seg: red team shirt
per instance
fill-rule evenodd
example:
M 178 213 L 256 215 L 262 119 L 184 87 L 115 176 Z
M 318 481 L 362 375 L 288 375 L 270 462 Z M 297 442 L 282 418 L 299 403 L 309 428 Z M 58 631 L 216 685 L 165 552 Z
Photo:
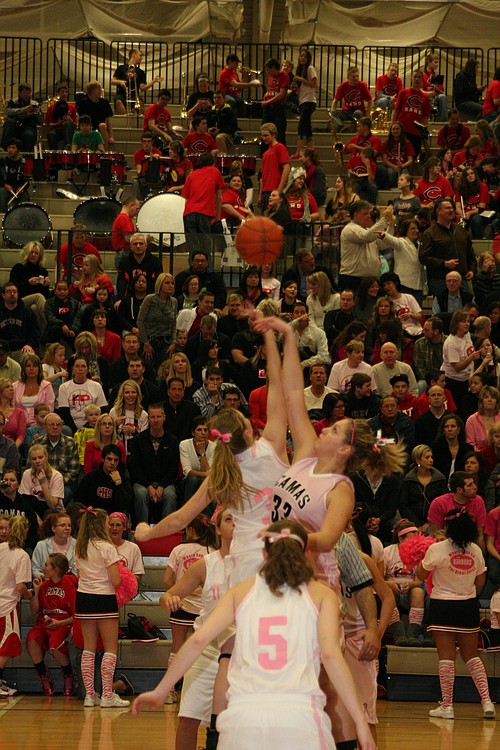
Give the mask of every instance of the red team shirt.
M 433 182 L 425 181 L 422 177 L 418 182 L 413 192 L 420 200 L 422 207 L 433 205 L 435 201 L 441 198 L 449 197 L 453 196 L 454 191 L 449 181 L 442 175 L 438 175 L 437 179 Z
M 299 221 L 304 215 L 304 200 L 303 196 L 297 197 L 288 196 L 289 202 L 290 213 L 292 221 Z M 309 201 L 309 210 L 311 214 L 318 212 L 317 202 L 311 193 L 307 192 L 307 196 Z
M 398 146 L 396 142 L 390 151 L 388 148 L 388 144 L 387 141 L 382 144 L 381 155 L 386 155 L 388 161 L 396 167 L 398 163 Z M 411 143 L 407 141 L 405 148 L 401 148 L 400 153 L 400 159 L 401 163 L 406 163 L 409 157 L 415 157 L 415 152 L 413 147 Z
M 278 188 L 281 179 L 282 171 L 282 165 L 290 163 L 290 156 L 287 148 L 280 143 L 276 143 L 265 152 L 262 157 L 262 192 L 268 192 Z
M 246 213 L 240 209 L 245 208 L 245 199 L 235 191 L 231 188 L 226 188 L 222 194 L 222 204 L 226 203 L 232 206 L 242 217 L 246 217 Z M 222 208 L 221 215 L 221 219 L 225 219 L 229 221 L 234 221 L 234 218 L 225 213 L 225 212 Z
M 181 194 L 186 200 L 184 215 L 192 213 L 199 213 L 211 217 L 215 217 L 216 213 L 216 208 L 215 199 L 217 190 L 221 190 L 225 188 L 225 183 L 219 170 L 213 166 L 207 166 L 189 173 Z
M 454 151 L 463 147 L 470 136 L 470 129 L 464 124 L 460 124 L 455 128 L 453 128 L 448 125 L 443 126 L 438 132 L 437 145 L 443 148 L 448 148 Z
M 339 86 L 335 95 L 335 99 L 341 103 L 343 99 L 344 103 L 341 110 L 359 110 L 366 114 L 366 108 L 364 102 L 373 100 L 365 81 L 360 81 L 352 87 L 346 80 Z
M 486 92 L 483 105 L 482 113 L 483 117 L 488 114 L 492 112 L 496 111 L 497 108 L 494 103 L 494 99 L 500 98 L 500 81 L 493 80 L 488 86 Z
M 395 108 L 397 114 L 397 118 L 406 133 L 420 136 L 421 132 L 414 123 L 415 120 L 419 121 L 430 116 L 430 102 L 428 97 L 420 91 L 412 88 L 405 88 L 399 93 L 396 101 Z
M 366 177 L 367 168 L 365 164 L 364 164 L 360 155 L 352 156 L 348 161 L 347 166 L 348 170 L 352 172 L 356 175 L 361 178 Z M 375 177 L 376 167 L 375 161 L 370 159 L 370 164 L 373 178 Z
M 199 134 L 192 132 L 187 135 L 182 142 L 185 148 L 188 153 L 208 153 L 217 148 L 214 138 L 209 133 Z
M 474 167 L 481 161 L 483 157 L 483 153 L 479 152 L 476 156 L 470 155 L 467 156 L 465 149 L 457 151 L 454 156 L 452 162 L 453 167 L 470 166 Z
M 273 98 L 278 95 L 281 89 L 283 88 L 287 89 L 289 84 L 289 77 L 285 72 L 280 72 L 277 76 L 269 75 L 267 82 L 267 87 L 264 99 L 266 101 Z M 280 100 L 279 104 L 283 104 L 285 100 Z
M 376 94 L 378 95 L 382 94 L 386 96 L 391 96 L 398 95 L 402 88 L 402 82 L 398 75 L 394 78 L 389 78 L 387 74 L 383 74 L 377 78 L 376 83 Z
M 467 197 L 463 196 L 464 206 L 466 211 L 469 211 L 478 208 L 479 204 L 482 203 L 488 206 L 490 198 L 488 189 L 487 184 L 483 182 L 480 187 L 480 191 L 476 195 Z M 461 194 L 457 191 L 455 195 L 455 202 L 460 203 Z
M 139 148 L 134 154 L 134 162 L 136 166 L 141 166 L 141 170 L 140 172 L 141 176 L 145 174 L 147 170 L 149 163 L 149 154 L 146 154 L 143 148 Z M 153 147 L 150 152 L 155 155 L 162 156 L 162 152 L 158 148 Z M 164 171 L 164 166 L 160 161 L 160 173 Z
M 228 94 L 232 96 L 240 96 L 240 89 L 232 85 L 232 81 L 236 81 L 239 82 L 239 76 L 237 71 L 229 68 L 224 68 L 219 75 L 218 88 Z
M 358 135 L 352 138 L 347 145 L 346 150 L 347 153 L 355 154 L 360 153 L 350 146 L 355 145 L 362 147 L 370 146 L 374 151 L 376 155 L 380 154 L 382 146 L 381 139 L 375 135 L 371 134 L 367 137 Z
M 159 128 L 166 131 L 167 129 L 167 124 L 171 122 L 171 116 L 169 112 L 165 107 L 161 107 L 157 104 L 153 104 L 148 107 L 145 113 L 144 117 L 143 130 L 149 130 L 149 126 L 148 121 L 153 118 L 155 125 Z

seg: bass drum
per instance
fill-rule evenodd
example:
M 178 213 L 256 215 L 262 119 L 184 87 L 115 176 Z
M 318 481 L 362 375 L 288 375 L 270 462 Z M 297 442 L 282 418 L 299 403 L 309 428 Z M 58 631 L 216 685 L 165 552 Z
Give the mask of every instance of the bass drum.
M 2 226 L 3 236 L 3 240 L 8 247 L 21 247 L 30 242 L 37 241 L 41 243 L 44 248 L 49 248 L 52 244 L 52 226 L 50 218 L 48 214 L 43 207 L 33 203 L 23 203 L 12 207 L 5 213 Z
M 85 200 L 76 208 L 73 215 L 74 223 L 81 223 L 85 225 L 87 234 L 93 238 L 93 244 L 100 250 L 111 250 L 111 236 L 113 224 L 117 216 L 121 210 L 121 205 L 117 200 L 99 197 L 94 197 Z
M 180 245 L 185 242 L 183 216 L 185 205 L 185 199 L 181 196 L 165 193 L 152 196 L 143 203 L 137 215 L 137 230 L 153 237 L 155 244 L 159 244 L 160 238 L 160 233 L 163 233 L 163 245 L 170 247 L 172 234 L 173 236 L 173 247 Z

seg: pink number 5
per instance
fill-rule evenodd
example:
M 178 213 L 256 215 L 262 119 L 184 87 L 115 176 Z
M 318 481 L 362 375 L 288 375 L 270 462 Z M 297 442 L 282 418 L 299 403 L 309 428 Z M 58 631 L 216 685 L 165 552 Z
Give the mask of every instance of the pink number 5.
M 259 634 L 258 641 L 260 647 L 265 646 L 274 647 L 275 653 L 273 659 L 268 652 L 260 651 L 258 657 L 258 662 L 261 667 L 266 670 L 278 670 L 283 668 L 287 663 L 287 642 L 284 637 L 270 632 L 272 627 L 286 627 L 288 620 L 287 616 L 277 616 L 260 618 L 259 623 Z

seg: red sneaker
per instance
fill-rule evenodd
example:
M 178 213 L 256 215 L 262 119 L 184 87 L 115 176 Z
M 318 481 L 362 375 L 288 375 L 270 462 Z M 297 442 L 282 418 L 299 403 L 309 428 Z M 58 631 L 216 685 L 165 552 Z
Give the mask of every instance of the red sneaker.
M 75 693 L 75 681 L 74 674 L 73 672 L 69 675 L 63 675 L 63 696 L 73 696 Z
M 43 693 L 47 696 L 53 696 L 55 693 L 55 689 L 53 684 L 51 680 L 48 670 L 45 675 L 41 676 L 37 674 L 38 679 L 42 685 Z

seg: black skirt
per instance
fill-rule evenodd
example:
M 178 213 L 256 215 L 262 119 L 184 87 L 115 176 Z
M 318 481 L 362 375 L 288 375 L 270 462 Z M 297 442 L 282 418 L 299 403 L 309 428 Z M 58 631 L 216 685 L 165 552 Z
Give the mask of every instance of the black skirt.
M 465 633 L 471 633 L 478 632 L 480 619 L 479 610 L 479 602 L 477 598 L 473 598 L 465 600 L 444 600 L 431 598 L 429 612 L 429 622 L 428 629 L 442 632 Z
M 116 594 L 90 594 L 77 591 L 75 606 L 75 617 L 79 619 L 91 619 L 118 618 L 119 616 Z

